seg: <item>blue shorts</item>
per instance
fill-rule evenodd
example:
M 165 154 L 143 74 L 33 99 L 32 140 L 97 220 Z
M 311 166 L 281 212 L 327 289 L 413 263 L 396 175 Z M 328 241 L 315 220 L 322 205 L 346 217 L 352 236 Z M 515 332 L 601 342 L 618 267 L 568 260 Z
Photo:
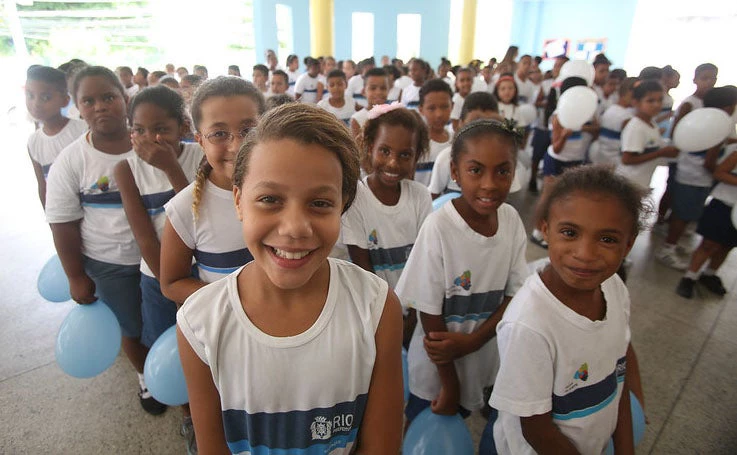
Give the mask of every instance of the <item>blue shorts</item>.
M 551 143 L 550 131 L 537 128 L 534 128 L 533 134 L 531 142 L 532 148 L 532 161 L 542 161 Z
M 675 178 L 677 173 L 678 163 L 676 162 L 670 162 L 668 165 L 668 170 L 669 170 L 666 184 L 666 188 L 671 188 L 672 190 L 673 185 L 676 183 Z
M 672 215 L 678 219 L 687 222 L 698 221 L 701 217 L 704 210 L 704 204 L 711 191 L 711 187 L 703 187 L 688 185 L 674 181 L 671 187 L 671 205 Z
M 712 199 L 705 209 L 701 218 L 698 223 L 697 232 L 705 238 L 728 248 L 732 248 L 737 247 L 737 230 L 731 220 L 731 215 L 732 207 L 717 199 Z
M 141 312 L 140 265 L 125 265 L 113 264 L 95 260 L 85 256 L 84 261 L 85 272 L 94 281 L 96 288 L 96 296 L 104 301 L 114 313 L 121 327 L 122 335 L 129 338 L 139 338 L 141 334 L 142 321 Z
M 408 421 L 412 421 L 426 408 L 431 406 L 431 401 L 425 400 L 420 398 L 413 394 L 410 394 L 407 404 L 405 408 L 405 415 Z M 470 416 L 471 412 L 459 405 L 459 413 L 464 419 Z
M 562 161 L 554 158 L 547 152 L 544 157 L 543 172 L 543 176 L 556 176 L 560 175 L 567 169 L 579 166 L 583 164 L 583 161 Z
M 143 326 L 141 336 L 141 343 L 149 348 L 151 347 L 161 334 L 172 326 L 176 324 L 176 318 L 177 306 L 175 302 L 168 299 L 161 293 L 160 283 L 156 279 L 145 274 L 141 274 L 141 278 L 140 287 L 142 295 L 142 306 L 141 310 Z

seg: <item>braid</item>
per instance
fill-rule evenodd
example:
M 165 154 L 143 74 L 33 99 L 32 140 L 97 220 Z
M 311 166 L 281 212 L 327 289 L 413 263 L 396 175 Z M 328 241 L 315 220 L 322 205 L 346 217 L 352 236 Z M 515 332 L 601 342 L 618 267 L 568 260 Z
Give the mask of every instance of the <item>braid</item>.
M 203 187 L 213 167 L 207 162 L 206 158 L 203 158 L 196 175 L 194 188 L 193 191 L 193 197 L 192 210 L 195 220 L 198 220 L 199 206 L 201 200 Z

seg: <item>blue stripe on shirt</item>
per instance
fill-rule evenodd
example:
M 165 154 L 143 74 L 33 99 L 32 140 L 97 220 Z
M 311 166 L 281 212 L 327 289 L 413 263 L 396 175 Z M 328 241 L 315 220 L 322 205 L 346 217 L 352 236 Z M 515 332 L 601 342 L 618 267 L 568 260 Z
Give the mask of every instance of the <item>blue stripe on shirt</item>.
M 119 192 L 106 192 L 108 193 L 92 194 L 80 194 L 81 205 L 84 206 L 98 208 L 122 208 L 122 200 Z
M 164 211 L 164 205 L 176 194 L 173 189 L 168 191 L 143 195 L 141 197 L 144 206 L 147 210 L 150 215 L 155 215 Z
M 413 244 L 390 248 L 375 248 L 369 249 L 369 253 L 372 265 L 375 271 L 386 270 L 402 270 L 408 258 L 413 246 Z
M 585 417 L 593 414 L 604 408 L 612 402 L 616 396 L 618 391 L 618 383 L 623 382 L 626 371 L 626 359 L 623 357 L 618 360 L 614 371 L 601 381 L 597 383 L 578 388 L 563 396 L 553 394 L 552 401 L 552 411 L 554 419 L 563 420 L 567 420 Z
M 620 140 L 621 138 L 621 132 L 605 128 L 600 128 L 600 133 L 599 131 L 600 136 L 605 137 L 611 139 Z
M 454 322 L 461 323 L 468 320 L 478 321 L 488 319 L 499 307 L 503 300 L 504 294 L 504 290 L 493 290 L 488 292 L 469 294 L 471 295 L 455 295 L 444 298 L 442 313 L 446 322 Z
M 197 265 L 203 269 L 214 273 L 229 274 L 236 270 L 241 266 L 253 260 L 253 257 L 246 247 L 238 250 L 220 253 L 214 253 L 197 250 L 194 251 L 194 256 L 197 261 Z

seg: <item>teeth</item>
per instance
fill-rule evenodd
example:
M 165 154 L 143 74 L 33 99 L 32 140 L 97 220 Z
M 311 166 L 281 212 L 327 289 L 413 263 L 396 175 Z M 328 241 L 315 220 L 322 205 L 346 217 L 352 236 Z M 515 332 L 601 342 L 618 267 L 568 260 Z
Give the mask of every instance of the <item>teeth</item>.
M 478 198 L 483 202 L 490 202 L 493 200 L 490 198 Z
M 399 174 L 392 173 L 386 172 L 385 171 L 385 175 L 386 175 L 392 178 L 395 178 L 399 176 Z
M 275 248 L 271 248 L 278 257 L 291 260 L 298 260 L 303 258 L 308 255 L 311 251 L 291 252 L 282 250 Z

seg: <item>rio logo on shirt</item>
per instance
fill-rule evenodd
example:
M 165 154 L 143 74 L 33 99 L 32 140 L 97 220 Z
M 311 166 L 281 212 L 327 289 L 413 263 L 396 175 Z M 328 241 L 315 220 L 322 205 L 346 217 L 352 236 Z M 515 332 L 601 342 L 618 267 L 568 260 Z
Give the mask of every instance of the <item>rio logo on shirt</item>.
M 369 246 L 377 246 L 378 244 L 378 238 L 377 234 L 376 229 L 373 229 L 370 233 L 368 239 L 369 242 Z
M 585 382 L 588 378 L 589 374 L 588 371 L 588 367 L 587 363 L 583 363 L 580 368 L 576 371 L 574 375 L 574 379 L 579 379 Z
M 107 192 L 109 190 L 110 184 L 109 178 L 106 176 L 102 176 L 89 188 L 93 190 L 97 189 L 103 192 Z
M 310 426 L 313 441 L 314 440 L 327 440 L 331 438 L 333 433 L 346 433 L 351 431 L 353 426 L 354 418 L 353 414 L 341 414 L 335 416 L 332 421 L 328 420 L 327 417 L 321 416 L 316 417 Z
M 471 286 L 471 274 L 470 270 L 466 270 L 466 271 L 454 280 L 454 284 L 461 287 L 466 291 L 470 290 Z

